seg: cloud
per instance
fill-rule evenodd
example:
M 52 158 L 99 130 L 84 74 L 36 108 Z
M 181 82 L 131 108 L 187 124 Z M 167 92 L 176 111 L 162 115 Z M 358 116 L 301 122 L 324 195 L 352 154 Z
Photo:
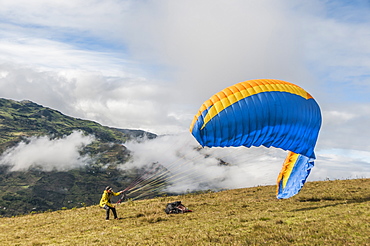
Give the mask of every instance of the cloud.
M 122 169 L 129 170 L 132 168 L 147 168 L 153 163 L 158 163 L 166 168 L 170 172 L 169 176 L 166 180 L 173 184 L 167 190 L 171 192 L 184 192 L 188 191 L 214 189 L 212 190 L 249 187 L 258 185 L 275 184 L 278 173 L 285 158 L 285 152 L 281 150 L 273 148 L 247 148 L 243 147 L 237 148 L 212 148 L 198 149 L 199 146 L 193 138 L 187 134 L 180 134 L 178 135 L 169 135 L 139 143 L 135 142 L 129 142 L 125 144 L 132 152 L 133 157 L 131 161 L 122 165 Z M 220 166 L 220 158 L 227 163 Z
M 263 77 L 283 79 L 298 84 L 307 90 L 318 100 L 324 111 L 340 102 L 347 102 L 360 99 L 367 101 L 369 60 L 370 49 L 367 41 L 369 18 L 357 17 L 366 6 L 325 3 L 318 1 L 297 1 L 293 4 L 285 1 L 266 1 L 250 2 L 234 0 L 227 4 L 220 1 L 189 1 L 183 2 L 161 1 L 115 1 L 93 2 L 76 1 L 69 3 L 58 1 L 35 1 L 31 4 L 19 1 L 4 1 L 0 14 L 3 19 L 0 43 L 0 59 L 5 65 L 22 63 L 35 70 L 33 81 L 37 81 L 42 95 L 35 90 L 23 90 L 24 80 L 2 80 L 3 88 L 15 85 L 19 96 L 61 110 L 70 115 L 94 120 L 100 123 L 123 128 L 140 128 L 162 134 L 186 129 L 202 102 L 223 88 L 244 80 Z M 64 97 L 45 96 L 52 83 Z M 8 98 L 13 96 L 7 89 L 0 96 Z M 46 79 L 44 70 L 56 72 Z M 24 70 L 17 71 L 15 64 L 13 72 L 21 74 Z M 341 11 L 331 15 L 330 9 Z
M 362 151 L 343 149 L 338 149 L 332 148 L 318 151 L 318 160 L 316 161 L 316 165 L 308 179 L 309 181 L 316 180 L 324 180 L 328 179 L 332 180 L 339 179 L 370 178 L 370 152 L 366 151 Z
M 306 20 L 304 36 L 306 50 L 305 55 L 306 61 L 312 69 L 321 88 L 317 88 L 318 90 L 317 94 L 321 101 L 327 103 L 336 103 L 345 101 L 350 102 L 357 101 L 369 102 L 369 98 L 367 95 L 370 91 L 370 76 L 368 72 L 370 67 L 370 44 L 366 41 L 370 35 L 370 31 L 368 27 L 370 23 L 370 18 L 363 12 L 368 12 L 370 5 L 360 7 L 355 4 L 347 6 L 336 6 L 336 4 L 331 4 L 317 14 L 311 12 L 309 17 L 306 12 L 304 20 Z M 333 7 L 334 11 L 328 8 Z
M 58 72 L 63 71 L 65 75 L 74 75 L 79 72 L 82 73 L 103 74 L 107 76 L 130 76 L 130 67 L 128 62 L 116 55 L 112 53 L 100 51 L 81 50 L 74 46 L 56 41 L 38 38 L 18 38 L 20 37 L 3 40 L 0 40 L 0 60 L 5 61 L 7 65 L 9 62 L 21 64 L 24 66 L 31 66 L 39 70 L 54 71 Z
M 321 129 L 317 146 L 317 149 L 329 149 L 334 148 L 365 151 L 369 151 L 370 147 L 370 144 L 368 140 L 370 137 L 370 133 L 368 130 L 368 126 L 370 123 L 370 103 L 356 103 L 358 104 L 341 105 L 341 108 L 333 107 L 324 109 L 322 113 L 323 117 L 323 125 Z
M 104 125 L 121 128 L 143 128 L 149 131 L 156 131 L 162 129 L 161 133 L 168 131 L 176 131 L 187 126 L 188 122 L 182 120 L 171 115 L 171 111 L 176 106 L 168 102 L 174 101 L 174 97 L 168 89 L 160 84 L 155 84 L 148 82 L 145 78 L 117 77 L 109 77 L 94 73 L 82 72 L 77 73 L 72 77 L 66 76 L 62 73 L 58 73 L 54 71 L 38 71 L 30 67 L 20 66 L 12 64 L 0 64 L 0 96 L 6 98 L 17 100 L 22 100 L 27 99 L 51 108 L 56 109 L 68 115 L 80 118 L 94 120 Z
M 176 82 L 177 89 L 181 86 L 183 97 L 179 96 L 183 100 L 195 99 L 197 103 L 200 103 L 216 92 L 230 85 L 244 80 L 263 77 L 274 78 L 296 81 L 306 80 L 311 77 L 305 66 L 300 48 L 304 40 L 300 37 L 299 27 L 290 19 L 296 17 L 283 1 L 260 1 L 256 2 L 236 1 L 226 4 L 221 1 L 201 1 L 187 1 L 182 3 L 165 1 L 159 3 L 150 1 L 137 4 L 134 12 L 129 12 L 122 18 L 133 21 L 130 25 L 124 27 L 128 47 L 137 59 L 159 63 L 167 67 L 166 73 L 171 75 Z M 294 70 L 290 65 L 294 63 Z
M 145 168 L 147 171 L 152 163 L 157 163 L 164 166 L 170 173 L 166 179 L 171 185 L 168 189 L 169 192 L 175 192 L 180 193 L 190 191 L 212 189 L 210 190 L 231 189 L 257 186 L 260 185 L 275 185 L 277 178 L 287 154 L 287 152 L 280 149 L 273 148 L 257 147 L 248 148 L 244 147 L 214 148 L 205 148 L 199 149 L 195 139 L 186 134 L 180 134 L 178 135 L 169 135 L 139 143 L 137 142 L 129 142 L 125 144 L 132 152 L 133 157 L 131 161 L 121 166 L 122 169 L 129 170 L 133 168 Z M 357 151 L 342 149 L 321 150 L 317 154 L 317 159 L 309 177 L 307 181 L 320 181 L 330 179 L 370 178 L 369 152 L 365 151 Z M 224 160 L 225 164 L 220 164 L 220 160 Z
M 83 166 L 87 164 L 89 160 L 89 157 L 80 156 L 79 150 L 83 147 L 91 143 L 95 138 L 91 136 L 85 136 L 80 132 L 76 131 L 71 134 L 60 139 L 49 139 L 49 137 L 32 137 L 25 141 L 21 142 L 16 146 L 4 152 L 0 158 L 0 165 L 11 165 L 11 171 L 27 170 L 30 168 L 40 168 L 45 171 L 51 171 L 53 170 L 64 171 Z
M 109 0 L 102 2 L 94 0 L 92 1 L 84 1 L 78 0 L 71 2 L 56 0 L 52 2 L 45 0 L 36 0 L 31 2 L 24 0 L 14 0 L 16 1 L 3 0 L 0 12 L 2 23 L 1 25 L 3 30 L 10 30 L 24 36 L 46 37 L 50 39 L 56 39 L 68 41 L 88 41 L 83 37 L 96 38 L 95 44 L 99 40 L 112 41 L 117 32 L 114 27 L 120 28 L 121 16 L 127 8 L 129 3 L 128 1 L 121 1 Z M 83 42 L 84 46 L 90 43 Z

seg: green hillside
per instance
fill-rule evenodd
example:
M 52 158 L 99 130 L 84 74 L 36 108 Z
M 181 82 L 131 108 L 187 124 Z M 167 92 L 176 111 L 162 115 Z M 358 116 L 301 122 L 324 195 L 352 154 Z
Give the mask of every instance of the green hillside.
M 67 116 L 58 111 L 42 106 L 30 101 L 17 101 L 0 98 L 0 154 L 10 148 L 15 146 L 22 141 L 27 142 L 31 136 L 46 136 L 53 140 L 69 135 L 74 131 L 78 131 L 95 136 L 95 141 L 80 150 L 81 155 L 89 156 L 92 162 L 82 168 L 63 172 L 59 171 L 53 171 L 47 172 L 39 168 L 35 167 L 25 171 L 9 171 L 9 166 L 0 165 L 0 216 L 11 216 L 19 214 L 25 214 L 35 211 L 57 210 L 64 207 L 69 208 L 80 207 L 86 204 L 91 205 L 100 197 L 99 190 L 108 184 L 118 187 L 125 187 L 133 177 L 116 169 L 116 165 L 124 163 L 130 158 L 130 151 L 123 145 L 127 140 L 145 137 L 154 138 L 155 134 L 137 130 L 118 129 L 103 126 L 95 122 Z
M 47 135 L 54 138 L 62 137 L 71 134 L 73 131 L 78 130 L 85 132 L 87 134 L 92 134 L 98 139 L 99 143 L 114 143 L 118 144 L 126 142 L 130 138 L 146 134 L 150 137 L 155 137 L 155 135 L 150 133 L 146 133 L 142 131 L 128 130 L 117 129 L 103 126 L 95 122 L 86 120 L 79 119 L 67 116 L 58 111 L 42 106 L 30 101 L 22 101 L 20 102 L 12 100 L 0 98 L 0 151 L 2 152 L 7 148 L 13 146 L 27 137 L 34 136 L 43 136 Z
M 121 220 L 104 221 L 104 211 L 97 206 L 36 214 L 11 218 L 0 218 L 0 242 L 4 245 L 193 245 L 336 245 L 370 245 L 370 179 L 358 179 L 356 180 L 345 180 L 314 182 L 308 182 L 299 194 L 290 199 L 280 200 L 275 199 L 275 186 L 257 187 L 199 194 L 189 194 L 173 197 L 159 197 L 154 199 L 123 203 L 116 208 Z M 193 213 L 166 215 L 163 210 L 166 204 L 178 200 L 191 209 Z

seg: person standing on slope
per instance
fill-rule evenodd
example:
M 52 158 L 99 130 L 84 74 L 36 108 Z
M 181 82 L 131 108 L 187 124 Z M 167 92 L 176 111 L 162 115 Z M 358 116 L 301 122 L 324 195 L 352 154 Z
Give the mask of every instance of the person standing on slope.
M 106 220 L 110 220 L 109 219 L 110 212 L 111 210 L 114 216 L 114 219 L 118 219 L 118 218 L 115 206 L 111 204 L 111 200 L 110 200 L 112 196 L 117 196 L 123 193 L 123 191 L 120 191 L 115 193 L 111 187 L 109 186 L 107 186 L 104 191 L 102 195 L 99 206 L 102 208 L 104 208 L 106 211 Z

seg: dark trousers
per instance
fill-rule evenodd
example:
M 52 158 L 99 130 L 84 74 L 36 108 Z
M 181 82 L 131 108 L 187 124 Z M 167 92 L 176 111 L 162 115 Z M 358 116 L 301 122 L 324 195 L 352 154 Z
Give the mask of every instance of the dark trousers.
M 118 218 L 117 215 L 116 208 L 107 206 L 106 204 L 103 208 L 106 210 L 106 218 L 108 221 L 110 214 L 110 210 L 111 210 L 114 216 L 114 219 Z

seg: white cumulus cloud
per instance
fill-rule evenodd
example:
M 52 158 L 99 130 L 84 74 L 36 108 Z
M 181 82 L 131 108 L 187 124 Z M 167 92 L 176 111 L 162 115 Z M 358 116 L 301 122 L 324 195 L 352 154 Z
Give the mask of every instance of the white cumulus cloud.
M 36 168 L 40 168 L 45 171 L 53 171 L 51 170 L 63 171 L 68 170 L 86 165 L 89 161 L 88 157 L 80 156 L 79 151 L 85 146 L 91 143 L 95 138 L 91 136 L 84 136 L 80 131 L 76 131 L 69 135 L 59 139 L 50 139 L 46 136 L 40 137 L 32 137 L 25 141 L 21 142 L 16 146 L 6 151 L 0 158 L 0 164 L 11 166 L 11 171 L 27 170 L 32 167 Z

